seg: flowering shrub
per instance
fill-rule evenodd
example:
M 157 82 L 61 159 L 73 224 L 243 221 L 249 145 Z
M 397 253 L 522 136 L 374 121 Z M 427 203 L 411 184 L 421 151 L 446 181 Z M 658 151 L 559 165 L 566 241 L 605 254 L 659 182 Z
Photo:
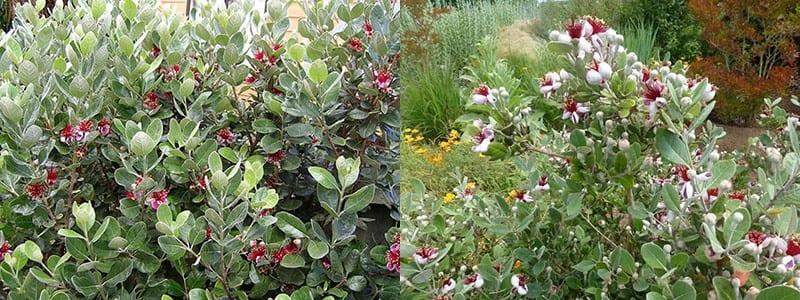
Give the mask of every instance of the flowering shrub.
M 247 0 L 225 11 L 201 4 L 190 20 L 158 10 L 154 1 L 119 1 L 118 6 L 99 0 L 75 2 L 71 7 L 56 6 L 49 18 L 40 17 L 36 7 L 26 4 L 18 9 L 15 29 L 2 36 L 0 99 L 2 192 L 0 211 L 0 299 L 146 298 L 236 299 L 276 297 L 280 299 L 390 298 L 397 293 L 395 253 L 382 242 L 356 237 L 372 226 L 363 213 L 398 203 L 395 169 L 399 142 L 395 71 L 400 41 L 393 24 L 400 5 L 395 1 L 332 1 L 305 6 L 307 18 L 300 21 L 297 36 L 286 36 L 290 25 L 286 3 L 272 0 L 263 14 Z M 381 218 L 392 222 L 387 208 Z M 387 242 L 394 242 L 394 234 L 386 233 Z
M 401 279 L 404 296 L 444 299 L 576 298 L 615 299 L 768 299 L 800 297 L 800 272 L 794 268 L 800 260 L 800 241 L 796 236 L 800 143 L 797 132 L 798 119 L 783 112 L 769 122 L 781 127 L 753 140 L 757 154 L 741 161 L 742 154 L 720 152 L 714 144 L 725 132 L 706 120 L 715 104 L 716 87 L 703 78 L 686 76 L 686 64 L 663 62 L 647 66 L 621 46 L 624 38 L 593 16 L 567 21 L 564 31 L 552 31 L 548 48 L 562 56 L 564 69 L 542 75 L 539 92 L 562 107 L 562 126 L 546 127 L 541 113 L 530 109 L 534 104 L 516 89 L 517 82 L 501 82 L 491 73 L 467 77 L 473 95 L 467 108 L 465 136 L 472 137 L 473 150 L 495 159 L 515 158 L 528 182 L 508 191 L 486 190 L 467 179 L 453 189 L 454 198 L 437 201 L 419 180 L 411 180 L 412 191 L 403 195 L 401 209 L 405 212 L 401 238 Z

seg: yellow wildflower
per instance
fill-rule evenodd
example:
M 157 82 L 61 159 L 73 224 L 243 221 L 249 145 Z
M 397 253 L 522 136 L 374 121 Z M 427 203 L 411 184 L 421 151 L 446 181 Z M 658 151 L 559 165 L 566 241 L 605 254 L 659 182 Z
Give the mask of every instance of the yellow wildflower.
M 443 203 L 446 204 L 450 204 L 454 202 L 456 198 L 456 195 L 452 193 L 447 193 L 444 197 L 443 199 Z
M 427 150 L 423 148 L 419 148 L 415 150 L 415 153 L 418 154 L 423 154 L 427 153 Z

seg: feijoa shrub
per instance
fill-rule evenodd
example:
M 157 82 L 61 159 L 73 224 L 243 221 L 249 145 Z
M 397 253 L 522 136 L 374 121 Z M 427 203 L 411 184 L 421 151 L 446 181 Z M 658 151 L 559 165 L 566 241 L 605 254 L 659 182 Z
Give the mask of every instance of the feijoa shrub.
M 116 4 L 95 0 L 56 6 L 48 18 L 39 16 L 41 6 L 23 5 L 18 9 L 14 29 L 0 37 L 0 67 L 3 71 L 0 83 L 0 192 L 0 295 L 13 299 L 141 298 L 248 299 L 391 298 L 397 294 L 396 271 L 387 243 L 355 238 L 358 232 L 371 229 L 373 219 L 362 216 L 369 211 L 393 225 L 395 217 L 399 118 L 394 74 L 399 52 L 399 37 L 393 25 L 400 4 L 395 1 L 330 1 L 304 5 L 306 18 L 300 20 L 296 33 L 289 34 L 288 3 L 270 0 L 265 13 L 246 0 L 223 9 L 199 3 L 188 18 L 159 10 L 155 1 L 124 0 Z M 371 234 L 395 240 L 385 229 Z

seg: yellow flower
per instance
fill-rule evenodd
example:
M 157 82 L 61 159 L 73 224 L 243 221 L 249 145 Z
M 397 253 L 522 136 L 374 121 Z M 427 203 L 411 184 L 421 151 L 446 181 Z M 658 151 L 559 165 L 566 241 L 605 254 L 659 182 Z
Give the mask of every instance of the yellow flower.
M 514 264 L 514 269 L 519 270 L 522 268 L 522 262 L 520 260 L 516 260 Z
M 410 128 L 405 128 L 403 132 L 406 133 L 408 133 L 412 131 Z
M 427 150 L 423 148 L 419 148 L 415 150 L 415 153 L 418 154 L 424 154 L 428 151 Z
M 452 193 L 447 193 L 444 197 L 443 199 L 443 203 L 446 204 L 450 204 L 454 202 L 456 198 L 456 195 Z

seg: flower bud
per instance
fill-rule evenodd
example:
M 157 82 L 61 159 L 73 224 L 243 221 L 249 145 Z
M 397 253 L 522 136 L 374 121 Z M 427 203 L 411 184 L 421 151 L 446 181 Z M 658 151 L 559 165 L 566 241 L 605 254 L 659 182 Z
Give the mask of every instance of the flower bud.
M 713 213 L 707 213 L 704 218 L 705 222 L 710 225 L 712 226 L 716 224 L 717 220 L 717 218 L 715 214 Z
M 560 32 L 555 30 L 554 30 L 549 33 L 549 39 L 552 41 L 558 41 L 560 36 Z
M 627 57 L 627 64 L 630 65 L 631 65 L 638 61 L 638 57 L 637 57 L 636 53 L 632 52 L 630 52 Z
M 667 253 L 671 253 L 672 249 L 672 246 L 669 244 L 667 244 L 663 246 L 663 250 Z
M 728 180 L 723 180 L 720 184 L 720 190 L 723 191 L 730 191 L 732 188 L 732 183 Z
M 732 216 L 733 220 L 738 223 L 742 221 L 744 217 L 740 212 L 735 212 Z
M 621 139 L 618 144 L 618 147 L 623 150 L 627 150 L 630 148 L 630 144 L 628 140 L 626 139 Z

